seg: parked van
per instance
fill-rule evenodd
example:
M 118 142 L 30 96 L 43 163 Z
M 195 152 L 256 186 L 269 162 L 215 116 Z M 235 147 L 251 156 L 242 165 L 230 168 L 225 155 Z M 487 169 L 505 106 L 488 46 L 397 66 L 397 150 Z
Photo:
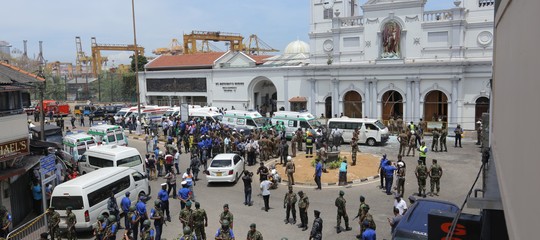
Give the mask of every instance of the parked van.
M 67 181 L 55 187 L 53 191 L 50 203 L 60 215 L 60 222 L 59 226 L 62 230 L 67 228 L 66 222 L 67 216 L 65 211 L 68 206 L 72 206 L 72 211 L 75 215 L 77 219 L 75 227 L 77 231 L 88 231 L 92 229 L 92 225 L 96 220 L 98 216 L 108 212 L 107 207 L 107 202 L 112 191 L 119 203 L 124 196 L 126 192 L 131 192 L 129 197 L 132 202 L 136 202 L 140 196 L 145 196 L 150 195 L 151 191 L 147 177 L 135 169 L 124 167 L 117 167 L 115 168 L 104 168 L 78 177 L 72 180 Z
M 93 147 L 97 146 L 97 141 L 95 137 L 82 132 L 79 133 L 69 134 L 63 138 L 64 151 L 65 151 L 72 155 L 74 159 L 78 161 L 87 150 Z
M 259 112 L 255 111 L 233 110 L 229 110 L 224 113 L 222 123 L 227 125 L 232 128 L 244 129 L 248 129 L 253 130 L 253 129 L 262 128 L 266 121 L 266 120 Z
M 340 118 L 334 118 L 328 119 L 327 124 L 329 133 L 335 128 L 341 129 L 343 131 L 342 138 L 342 142 L 349 142 L 352 138 L 355 127 L 359 129 L 359 143 L 365 143 L 370 146 L 374 146 L 378 143 L 383 143 L 388 141 L 389 136 L 389 132 L 387 127 L 383 123 L 376 119 L 358 118 L 354 118 L 342 117 Z
M 191 119 L 199 118 L 199 119 L 208 121 L 213 122 L 221 122 L 223 117 L 223 115 L 217 111 L 215 110 L 218 108 L 207 107 L 203 107 L 201 108 L 189 108 L 188 112 Z
M 88 173 L 101 168 L 112 167 L 121 167 L 119 166 L 129 167 L 133 168 L 142 173 L 145 173 L 145 170 L 142 158 L 139 152 L 136 148 L 120 146 L 116 145 L 103 145 L 105 146 L 100 146 L 89 149 L 85 152 L 81 158 L 78 163 L 79 167 L 79 171 L 83 174 Z
M 99 144 L 107 145 L 112 144 L 117 144 L 123 146 L 127 146 L 128 144 L 127 136 L 126 136 L 122 127 L 117 125 L 100 124 L 100 125 L 91 126 L 88 131 L 88 134 L 95 137 Z
M 321 124 L 311 113 L 305 112 L 282 111 L 278 111 L 273 114 L 271 121 L 274 126 L 283 122 L 286 128 L 286 138 L 291 139 L 294 133 L 298 128 L 302 128 L 303 132 L 307 128 L 317 129 Z

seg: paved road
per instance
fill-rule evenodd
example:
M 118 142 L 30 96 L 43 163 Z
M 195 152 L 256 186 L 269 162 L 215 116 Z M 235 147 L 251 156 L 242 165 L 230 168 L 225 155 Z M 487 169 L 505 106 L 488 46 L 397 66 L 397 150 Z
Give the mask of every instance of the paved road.
M 271 192 L 270 203 L 271 208 L 268 213 L 262 210 L 263 200 L 261 196 L 256 196 L 258 192 L 258 180 L 254 180 L 253 187 L 253 197 L 254 205 L 250 207 L 243 205 L 243 184 L 240 180 L 237 184 L 216 184 L 208 185 L 204 175 L 194 188 L 197 199 L 206 210 L 209 217 L 209 224 L 206 230 L 208 236 L 212 236 L 219 227 L 219 217 L 224 203 L 228 203 L 231 211 L 234 215 L 234 229 L 237 239 L 244 239 L 251 223 L 256 223 L 258 229 L 266 239 L 280 239 L 284 237 L 291 239 L 307 239 L 313 219 L 313 209 L 320 210 L 324 223 L 323 235 L 325 239 L 333 238 L 342 239 L 354 239 L 359 232 L 359 226 L 357 222 L 352 220 L 358 210 L 360 195 L 364 195 L 371 208 L 370 211 L 376 220 L 378 239 L 391 239 L 390 228 L 386 219 L 392 215 L 393 197 L 387 195 L 378 188 L 380 180 L 374 180 L 349 187 L 327 187 L 320 191 L 316 191 L 310 186 L 295 186 L 295 191 L 302 189 L 310 199 L 309 216 L 309 231 L 302 231 L 297 227 L 290 224 L 284 224 L 285 212 L 281 205 L 287 187 L 283 185 Z M 441 180 L 441 192 L 438 198 L 461 205 L 468 190 L 473 182 L 480 165 L 480 156 L 479 149 L 472 139 L 464 139 L 462 148 L 453 148 L 453 139 L 449 138 L 449 153 L 428 153 L 428 164 L 432 158 L 437 158 L 444 171 L 444 175 Z M 352 231 L 337 234 L 335 229 L 336 221 L 336 208 L 333 202 L 338 195 L 339 190 L 344 190 Z M 164 228 L 163 238 L 176 239 L 182 230 L 178 217 L 180 206 L 178 200 L 173 200 L 170 205 L 172 222 L 168 223 Z M 396 159 L 398 146 L 395 137 L 392 137 L 387 145 L 375 147 L 361 146 L 360 151 L 378 154 L 387 153 L 391 161 Z M 404 157 L 407 167 L 407 178 L 405 190 L 406 197 L 416 192 L 417 186 L 414 176 L 414 169 L 417 159 L 412 157 Z M 153 199 L 147 204 L 152 206 L 163 179 L 151 182 Z M 130 139 L 130 146 L 136 147 L 142 154 L 145 150 L 144 141 Z M 182 173 L 188 166 L 188 155 L 182 154 L 180 166 Z M 80 239 L 91 239 L 91 235 L 85 234 Z M 255 167 L 246 167 L 250 171 L 255 171 Z M 475 211 L 466 208 L 466 212 L 475 213 Z M 349 149 L 345 146 L 343 152 Z M 120 232 L 117 239 L 121 239 Z

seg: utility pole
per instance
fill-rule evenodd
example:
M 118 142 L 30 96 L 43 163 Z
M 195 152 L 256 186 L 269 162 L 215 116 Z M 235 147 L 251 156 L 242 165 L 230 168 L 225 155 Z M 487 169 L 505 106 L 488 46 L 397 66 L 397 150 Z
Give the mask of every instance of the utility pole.
M 102 75 L 98 73 L 97 77 L 98 85 L 98 102 L 101 102 L 101 80 L 100 75 Z
M 38 89 L 40 97 L 39 110 L 40 108 L 40 130 L 41 134 L 40 135 L 40 139 L 41 141 L 45 141 L 45 132 L 44 128 L 45 122 L 44 105 L 43 107 L 44 97 L 44 92 L 46 85 L 46 80 L 43 74 L 43 72 L 42 65 L 39 65 L 39 69 L 38 76 L 43 78 L 44 79 L 45 79 L 42 84 L 38 83 Z
M 134 59 L 135 63 L 135 76 L 136 84 L 137 104 L 137 110 L 139 118 L 141 116 L 141 112 L 140 105 L 141 104 L 140 97 L 140 90 L 138 78 L 138 52 L 136 36 L 136 30 L 135 17 L 134 4 L 134 0 L 132 0 L 132 13 L 133 27 L 134 47 L 135 55 Z

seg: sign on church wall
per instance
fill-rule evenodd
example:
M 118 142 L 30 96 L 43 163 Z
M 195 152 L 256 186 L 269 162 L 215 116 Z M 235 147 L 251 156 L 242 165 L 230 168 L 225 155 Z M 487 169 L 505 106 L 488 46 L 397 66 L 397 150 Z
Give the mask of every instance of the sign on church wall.
M 155 79 L 147 79 L 147 91 L 152 92 L 207 92 L 207 87 L 206 78 L 157 78 Z

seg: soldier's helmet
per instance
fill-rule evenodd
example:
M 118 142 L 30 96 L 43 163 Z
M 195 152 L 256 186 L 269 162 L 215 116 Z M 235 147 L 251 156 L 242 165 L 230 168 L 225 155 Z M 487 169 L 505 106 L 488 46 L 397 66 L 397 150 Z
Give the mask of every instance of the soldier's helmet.
M 230 223 L 229 222 L 228 220 L 223 220 L 222 222 L 222 226 L 227 227 L 228 227 Z
M 160 200 L 155 200 L 154 202 L 155 206 L 160 206 L 161 202 Z
M 109 222 L 115 222 L 116 220 L 116 216 L 112 215 L 111 214 L 108 218 Z
M 129 212 L 130 211 L 132 212 L 136 210 L 136 207 L 134 206 L 130 206 L 129 208 Z
M 143 226 L 148 227 L 150 227 L 151 223 L 150 220 L 146 219 L 148 220 L 146 220 L 143 222 Z
M 292 159 L 291 155 L 290 157 L 289 155 L 287 158 L 288 161 L 291 161 Z
M 103 219 L 105 219 L 103 215 L 99 215 L 97 218 L 97 220 L 101 222 L 105 220 Z
M 190 227 L 186 226 L 185 228 L 184 226 L 183 233 L 186 234 L 191 234 L 191 230 Z
M 344 195 L 344 191 L 342 190 L 340 190 L 339 193 L 340 196 L 343 196 Z

